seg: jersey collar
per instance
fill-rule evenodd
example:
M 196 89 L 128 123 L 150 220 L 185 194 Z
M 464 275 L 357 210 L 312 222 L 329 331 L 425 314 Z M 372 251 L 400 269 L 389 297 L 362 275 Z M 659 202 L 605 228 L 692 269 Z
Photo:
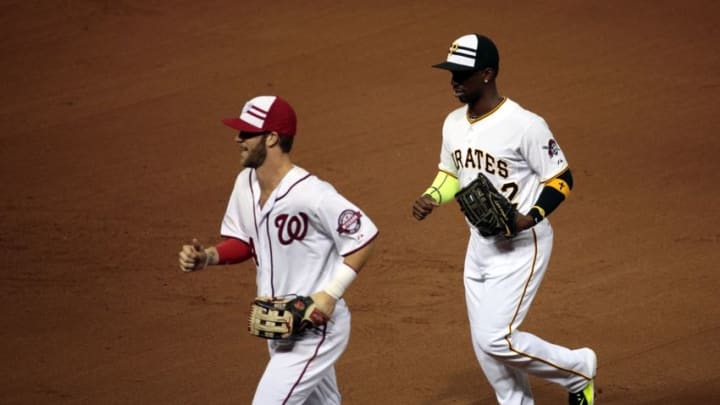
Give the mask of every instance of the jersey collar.
M 480 116 L 476 117 L 471 117 L 469 113 L 469 106 L 467 106 L 466 111 L 466 118 L 470 124 L 473 124 L 491 115 L 495 112 L 500 109 L 502 105 L 504 105 L 507 99 L 507 97 L 503 97 L 499 103 L 489 111 L 486 113 Z

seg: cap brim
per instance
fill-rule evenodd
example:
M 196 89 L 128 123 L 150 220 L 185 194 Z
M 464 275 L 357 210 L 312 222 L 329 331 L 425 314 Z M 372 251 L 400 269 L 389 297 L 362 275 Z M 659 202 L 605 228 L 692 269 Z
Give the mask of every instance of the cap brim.
M 454 63 L 450 62 L 443 62 L 443 63 L 432 65 L 432 67 L 451 71 L 464 72 L 473 71 L 477 69 L 474 67 L 467 66 Z
M 239 131 L 259 133 L 259 132 L 263 132 L 263 129 L 254 126 L 238 118 L 228 118 L 222 120 L 223 124 L 229 127 Z

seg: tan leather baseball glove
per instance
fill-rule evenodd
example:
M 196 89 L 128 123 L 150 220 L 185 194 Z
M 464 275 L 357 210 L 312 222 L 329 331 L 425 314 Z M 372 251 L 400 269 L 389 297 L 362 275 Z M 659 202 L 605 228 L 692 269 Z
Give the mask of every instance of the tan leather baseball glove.
M 297 296 L 275 297 L 257 297 L 251 304 L 248 329 L 251 335 L 269 339 L 285 339 L 303 334 L 307 329 L 319 328 L 327 324 L 329 317 L 318 309 L 317 309 L 311 296 Z

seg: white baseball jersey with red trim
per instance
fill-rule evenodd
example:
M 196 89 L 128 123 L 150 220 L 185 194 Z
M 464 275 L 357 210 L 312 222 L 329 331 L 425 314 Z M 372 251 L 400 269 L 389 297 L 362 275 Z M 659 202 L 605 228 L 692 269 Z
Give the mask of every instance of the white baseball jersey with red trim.
M 246 241 L 253 249 L 256 266 L 257 296 L 308 295 L 320 291 L 333 276 L 335 270 L 345 256 L 362 248 L 375 238 L 378 232 L 377 227 L 363 211 L 342 196 L 328 183 L 295 166 L 284 177 L 262 207 L 259 205 L 260 191 L 256 170 L 244 169 L 237 177 L 221 227 L 221 235 Z M 338 303 L 330 321 L 324 330 L 307 333 L 297 341 L 268 341 L 271 357 L 256 392 L 253 404 L 301 404 L 311 397 L 324 404 L 340 403 L 340 395 L 335 382 L 334 364 L 347 346 L 350 332 L 350 313 L 342 298 Z

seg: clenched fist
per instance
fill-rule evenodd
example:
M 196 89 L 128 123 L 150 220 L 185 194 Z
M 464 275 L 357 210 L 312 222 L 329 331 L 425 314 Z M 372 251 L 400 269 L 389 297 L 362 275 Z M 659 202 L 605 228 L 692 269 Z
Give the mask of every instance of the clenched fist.
M 179 261 L 181 271 L 189 272 L 199 270 L 207 266 L 208 264 L 208 255 L 200 244 L 197 239 L 194 238 L 191 245 L 184 245 L 179 253 Z
M 433 209 L 439 205 L 433 198 L 426 194 L 419 197 L 415 202 L 413 206 L 413 215 L 417 220 L 421 220 L 431 213 Z

